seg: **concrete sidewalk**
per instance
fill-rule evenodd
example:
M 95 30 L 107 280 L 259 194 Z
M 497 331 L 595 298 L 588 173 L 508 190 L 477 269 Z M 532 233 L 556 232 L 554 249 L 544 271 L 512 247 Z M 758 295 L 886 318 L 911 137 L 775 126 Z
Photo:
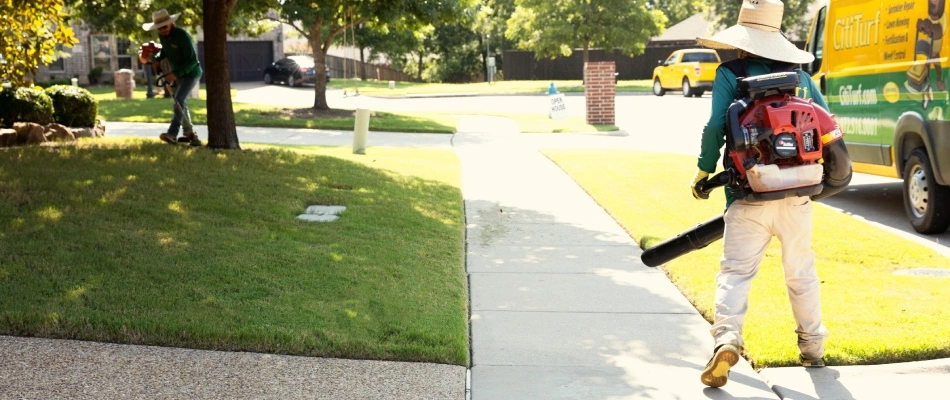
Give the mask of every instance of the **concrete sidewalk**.
M 744 360 L 734 370 L 731 383 L 722 390 L 707 389 L 699 380 L 699 373 L 709 358 L 712 341 L 708 333 L 708 324 L 659 270 L 643 266 L 639 260 L 640 249 L 619 225 L 562 171 L 535 149 L 529 137 L 522 137 L 501 119 L 465 119 L 454 142 L 463 165 L 463 186 L 467 223 L 467 268 L 470 278 L 473 357 L 472 378 L 472 399 L 586 399 L 623 398 L 682 399 L 702 397 L 719 398 L 776 398 L 772 392 Z
M 914 399 L 945 398 L 950 385 L 950 360 L 875 366 L 831 367 L 822 369 L 778 368 L 755 372 L 744 359 L 732 371 L 729 384 L 719 390 L 702 386 L 698 378 L 713 349 L 707 323 L 660 271 L 640 264 L 640 249 L 612 218 L 552 162 L 536 151 L 559 136 L 519 135 L 510 120 L 488 117 L 463 117 L 458 135 L 369 133 L 369 152 L 373 146 L 418 146 L 454 148 L 461 160 L 466 223 L 466 268 L 470 277 L 473 364 L 469 380 L 463 367 L 441 365 L 310 358 L 0 337 L 0 382 L 14 382 L 17 386 L 0 385 L 0 397 L 49 398 L 97 398 L 130 397 L 405 399 L 427 398 L 518 399 Z M 241 141 L 295 144 L 352 145 L 352 132 L 239 127 Z M 110 123 L 106 135 L 155 137 L 165 125 Z M 588 134 L 585 142 L 613 148 L 622 138 Z M 206 127 L 198 127 L 199 136 L 206 138 Z M 96 392 L 101 387 L 113 388 L 113 392 Z

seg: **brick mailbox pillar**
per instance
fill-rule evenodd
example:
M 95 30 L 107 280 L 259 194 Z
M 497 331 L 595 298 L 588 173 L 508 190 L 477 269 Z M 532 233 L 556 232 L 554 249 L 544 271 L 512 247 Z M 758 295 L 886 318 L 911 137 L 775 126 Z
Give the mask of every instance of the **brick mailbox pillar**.
M 586 120 L 588 124 L 611 125 L 615 124 L 615 101 L 616 93 L 615 62 L 587 62 L 584 66 L 584 83 L 586 103 Z
M 114 72 L 114 81 L 116 96 L 118 98 L 132 99 L 135 87 L 135 83 L 133 78 L 134 72 L 129 69 L 121 69 Z

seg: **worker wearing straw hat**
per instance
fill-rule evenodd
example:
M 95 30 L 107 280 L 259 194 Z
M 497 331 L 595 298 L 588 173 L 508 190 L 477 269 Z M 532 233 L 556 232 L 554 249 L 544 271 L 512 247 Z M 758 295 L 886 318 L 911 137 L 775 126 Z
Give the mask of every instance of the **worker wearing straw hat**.
M 168 130 L 160 135 L 160 139 L 168 143 L 174 144 L 180 141 L 189 143 L 194 146 L 200 146 L 201 143 L 193 128 L 187 103 L 187 98 L 198 83 L 203 71 L 198 59 L 193 39 L 187 31 L 174 25 L 181 13 L 170 15 L 165 8 L 152 13 L 152 22 L 143 24 L 143 29 L 147 31 L 157 30 L 162 47 L 158 53 L 150 53 L 146 56 L 140 55 L 141 62 L 150 62 L 167 60 L 172 70 L 164 76 L 166 80 L 175 83 L 174 100 L 174 114 Z M 181 138 L 175 139 L 182 127 L 185 131 Z
M 737 363 L 743 348 L 742 329 L 748 306 L 748 296 L 752 279 L 756 275 L 763 255 L 773 235 L 782 242 L 782 259 L 788 294 L 796 322 L 801 364 L 807 367 L 824 367 L 824 340 L 828 333 L 821 319 L 819 281 L 816 273 L 814 253 L 811 249 L 812 207 L 809 197 L 789 197 L 784 199 L 754 202 L 734 198 L 727 189 L 723 253 L 716 282 L 714 322 L 710 330 L 715 342 L 713 355 L 701 374 L 701 380 L 706 386 L 721 387 L 727 383 L 729 369 Z M 779 0 L 744 0 L 739 13 L 738 23 L 710 37 L 696 38 L 699 43 L 709 48 L 723 50 L 738 50 L 739 59 L 722 64 L 718 69 L 714 80 L 711 116 L 703 132 L 697 173 L 691 186 L 695 198 L 702 198 L 695 189 L 697 183 L 705 181 L 710 173 L 714 172 L 726 139 L 726 124 L 727 110 L 736 97 L 736 78 L 759 75 L 773 72 L 797 70 L 800 82 L 797 93 L 800 97 L 809 98 L 827 110 L 827 105 L 810 77 L 798 68 L 799 64 L 813 62 L 813 55 L 797 48 L 780 31 L 784 6 Z

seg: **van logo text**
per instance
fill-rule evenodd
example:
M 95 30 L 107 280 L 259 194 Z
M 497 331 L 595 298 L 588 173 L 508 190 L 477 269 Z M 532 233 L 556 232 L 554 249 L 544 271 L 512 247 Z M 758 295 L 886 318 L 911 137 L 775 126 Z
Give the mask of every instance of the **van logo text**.
M 856 14 L 835 19 L 832 39 L 835 50 L 841 50 L 869 46 L 873 44 L 877 44 L 879 40 L 878 34 L 881 10 L 878 10 L 873 19 L 865 19 L 863 13 Z
M 856 105 L 870 105 L 877 104 L 877 94 L 875 88 L 866 89 L 862 89 L 862 85 L 859 84 L 855 90 L 852 85 L 844 85 L 839 87 L 838 97 L 841 106 Z

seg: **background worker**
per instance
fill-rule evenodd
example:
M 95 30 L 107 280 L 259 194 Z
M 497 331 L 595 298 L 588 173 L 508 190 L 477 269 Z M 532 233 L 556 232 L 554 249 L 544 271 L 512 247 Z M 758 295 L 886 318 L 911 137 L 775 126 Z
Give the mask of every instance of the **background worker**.
M 773 235 L 782 243 L 782 260 L 789 297 L 797 327 L 798 344 L 802 365 L 810 367 L 824 366 L 824 340 L 829 332 L 822 323 L 818 279 L 815 268 L 815 258 L 810 246 L 812 225 L 812 205 L 809 197 L 795 196 L 777 200 L 750 202 L 743 199 L 734 199 L 730 191 L 726 190 L 727 198 L 723 253 L 716 282 L 714 323 L 711 328 L 714 343 L 714 354 L 701 374 L 701 380 L 706 386 L 720 387 L 728 383 L 728 370 L 738 362 L 743 346 L 742 332 L 751 282 L 758 271 L 761 260 Z M 813 55 L 795 47 L 780 31 L 785 4 L 777 0 L 745 0 L 741 7 L 737 24 L 709 38 L 696 38 L 701 45 L 718 50 L 737 49 L 741 59 L 722 64 L 717 70 L 713 88 L 712 113 L 703 133 L 697 173 L 691 186 L 694 198 L 701 199 L 694 186 L 706 180 L 709 174 L 715 170 L 725 143 L 727 110 L 736 98 L 736 75 L 751 76 L 796 69 L 799 64 L 813 62 Z M 798 69 L 799 81 L 798 96 L 813 99 L 815 103 L 826 109 L 827 105 L 809 76 Z M 727 151 L 726 162 L 730 161 Z
M 170 15 L 167 10 L 162 9 L 151 14 L 153 22 L 143 24 L 143 28 L 147 31 L 158 30 L 161 48 L 157 53 L 140 54 L 140 61 L 145 62 L 152 62 L 154 67 L 156 62 L 167 61 L 171 70 L 165 70 L 165 81 L 174 82 L 174 114 L 167 132 L 160 134 L 160 140 L 173 144 L 179 141 L 186 142 L 199 147 L 201 143 L 193 128 L 187 103 L 188 96 L 198 83 L 203 71 L 197 57 L 194 42 L 190 34 L 182 28 L 176 26 L 175 22 L 181 13 Z M 181 139 L 176 139 L 179 132 L 183 127 L 184 133 Z

